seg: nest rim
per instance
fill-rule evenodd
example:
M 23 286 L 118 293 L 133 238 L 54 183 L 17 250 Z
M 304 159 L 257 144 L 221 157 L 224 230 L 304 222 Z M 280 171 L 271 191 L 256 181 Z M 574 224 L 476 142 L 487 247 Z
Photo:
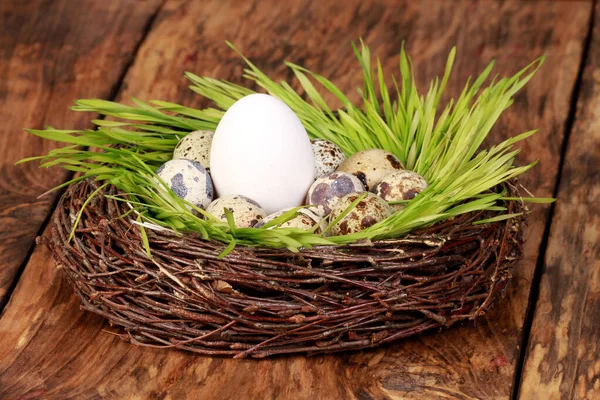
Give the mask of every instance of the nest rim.
M 50 250 L 57 265 L 62 269 L 84 309 L 102 316 L 119 329 L 118 336 L 140 346 L 175 348 L 212 356 L 260 358 L 283 354 L 316 354 L 372 348 L 432 329 L 448 327 L 456 322 L 482 316 L 505 290 L 517 261 L 522 258 L 524 216 L 475 226 L 471 223 L 498 214 L 490 211 L 465 214 L 413 232 L 399 239 L 377 240 L 333 246 L 317 246 L 294 253 L 286 249 L 238 246 L 221 260 L 219 256 L 228 244 L 212 240 L 204 240 L 196 234 L 146 230 L 152 252 L 152 260 L 145 252 L 139 230 L 124 216 L 127 204 L 105 197 L 104 193 L 117 194 L 118 189 L 110 185 L 100 191 L 85 207 L 72 241 L 67 240 L 75 219 L 88 196 L 101 186 L 95 181 L 85 180 L 69 186 L 59 201 L 51 235 L 41 240 Z M 527 210 L 521 201 L 506 201 L 507 213 L 519 213 Z M 519 197 L 513 181 L 501 186 L 510 197 Z

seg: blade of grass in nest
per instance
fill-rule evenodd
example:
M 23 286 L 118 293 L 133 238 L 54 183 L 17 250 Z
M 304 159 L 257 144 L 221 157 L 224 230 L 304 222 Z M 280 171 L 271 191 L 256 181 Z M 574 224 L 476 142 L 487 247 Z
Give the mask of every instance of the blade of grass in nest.
M 87 198 L 82 205 L 80 209 L 77 214 L 76 218 L 74 222 L 68 238 L 66 243 L 70 243 L 75 233 L 81 219 L 83 213 L 85 209 L 89 203 L 99 192 L 105 188 L 108 184 L 105 183 L 92 192 Z
M 150 103 L 156 106 L 161 110 L 164 110 L 187 116 L 198 120 L 207 121 L 212 121 L 215 119 L 214 116 L 210 116 L 203 110 L 194 109 L 189 107 L 183 106 L 175 103 L 157 100 L 151 100 Z M 219 121 L 213 121 L 216 123 Z
M 509 214 L 505 214 L 494 217 L 489 218 L 480 220 L 473 222 L 473 225 L 478 225 L 496 222 L 515 218 L 523 215 L 523 213 L 513 213 Z
M 302 243 L 282 233 L 289 228 L 282 228 L 280 232 L 272 230 L 267 232 L 272 233 L 275 238 L 285 247 L 289 250 L 294 253 L 299 253 L 299 248 L 303 247 Z
M 128 122 L 99 119 L 94 119 L 91 121 L 94 125 L 98 126 L 109 127 L 118 127 L 129 126 L 132 124 Z
M 547 204 L 554 203 L 556 200 L 556 198 L 548 198 L 528 197 L 503 197 L 499 200 L 506 201 L 520 201 L 532 203 Z
M 210 86 L 199 86 L 197 85 L 188 87 L 193 91 L 202 96 L 209 99 L 215 103 L 221 109 L 225 110 L 232 106 L 239 98 L 230 96 L 226 96 L 222 94 Z
M 193 129 L 193 124 L 180 117 L 166 115 L 155 109 L 151 111 L 133 107 L 127 106 L 117 103 L 104 100 L 94 99 L 81 99 L 75 101 L 76 106 L 71 107 L 72 111 L 94 112 L 101 115 L 105 115 L 127 120 L 131 120 L 187 129 Z
M 323 112 L 331 113 L 330 107 L 328 105 L 304 73 L 297 69 L 290 63 L 286 63 L 287 66 L 291 68 L 297 79 L 309 98 L 318 109 Z
M 340 119 L 345 129 L 348 133 L 349 138 L 353 140 L 354 142 L 359 143 L 358 149 L 362 150 L 370 148 L 375 148 L 377 147 L 375 143 L 373 143 L 371 136 L 367 132 L 363 126 L 352 118 L 350 115 L 345 112 L 340 110 L 339 113 Z
M 377 112 L 377 111 L 372 104 L 367 105 L 365 110 L 367 119 L 366 124 L 372 127 L 373 132 L 378 139 L 381 148 L 396 154 L 400 152 L 402 146 L 383 119 Z
M 147 256 L 151 259 L 153 258 L 151 253 L 151 249 L 148 237 L 145 229 L 143 225 L 138 225 L 144 249 L 145 249 Z M 141 223 L 142 222 L 140 216 L 138 216 L 137 221 Z
M 328 79 L 320 75 L 310 71 L 305 68 L 298 66 L 295 67 L 299 70 L 304 72 L 308 74 L 320 84 L 326 90 L 337 98 L 342 103 L 342 107 L 347 109 L 353 107 L 352 103 L 347 96 Z
M 60 131 L 51 129 L 43 130 L 26 129 L 25 131 L 41 138 L 58 142 L 68 143 L 88 147 L 97 147 L 102 149 L 106 149 L 111 145 L 118 144 L 116 141 L 108 138 L 94 140 L 94 136 L 90 135 L 86 135 L 76 136 L 65 133 L 68 132 L 73 132 L 77 133 L 85 131 Z
M 322 237 L 334 226 L 349 214 L 356 206 L 356 205 L 366 197 L 368 193 L 364 192 L 366 193 L 363 193 L 355 200 L 339 215 L 332 221 L 330 223 L 323 231 L 320 235 Z
M 217 258 L 218 260 L 222 260 L 223 259 L 233 251 L 236 246 L 236 242 L 235 239 L 232 238 L 231 240 L 225 249 L 219 254 Z
M 259 228 L 257 229 L 261 229 L 263 230 L 279 225 L 292 219 L 298 215 L 298 211 L 304 207 L 295 207 L 283 213 L 279 216 L 269 221 Z

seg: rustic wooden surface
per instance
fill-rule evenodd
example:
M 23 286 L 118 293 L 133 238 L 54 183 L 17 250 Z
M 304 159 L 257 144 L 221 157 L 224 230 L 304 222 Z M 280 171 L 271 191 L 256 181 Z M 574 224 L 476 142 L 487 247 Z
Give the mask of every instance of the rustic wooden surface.
M 106 97 L 118 90 L 120 101 L 130 97 L 166 99 L 197 106 L 205 104 L 186 88 L 183 71 L 240 81 L 242 66 L 238 58 L 222 41 L 231 40 L 265 71 L 285 80 L 292 78 L 282 65 L 284 58 L 324 73 L 349 93 L 361 80 L 348 42 L 362 36 L 389 72 L 397 67 L 397 52 L 405 38 L 422 87 L 436 74 L 441 74 L 448 51 L 455 43 L 459 50 L 449 91 L 455 96 L 467 77 L 482 70 L 491 59 L 496 59 L 499 74 L 513 73 L 544 52 L 549 59 L 500 122 L 491 139 L 495 141 L 539 126 L 541 132 L 525 143 L 518 162 L 524 163 L 539 158 L 541 164 L 521 181 L 538 196 L 552 196 L 557 181 L 563 143 L 572 108 L 572 100 L 585 49 L 592 8 L 591 2 L 474 2 L 412 1 L 292 2 L 282 8 L 277 1 L 220 1 L 204 2 L 166 1 L 144 38 L 140 37 L 158 4 L 146 2 L 112 7 L 96 1 L 94 17 L 88 5 L 76 5 L 83 18 L 68 23 L 107 53 L 94 53 L 94 61 L 81 62 L 84 74 L 101 74 L 99 80 L 84 89 L 79 81 L 54 96 L 46 94 L 47 115 L 30 121 L 32 99 L 20 99 L 22 106 L 11 110 L 9 129 L 2 128 L 0 152 L 14 158 L 45 151 L 49 146 L 18 132 L 19 128 L 50 123 L 61 127 L 86 125 L 80 115 L 65 112 L 72 98 L 84 96 Z M 20 239 L 21 257 L 0 255 L 0 274 L 11 288 L 14 277 L 20 278 L 0 319 L 0 398 L 292 398 L 296 399 L 329 398 L 501 399 L 513 396 L 513 384 L 520 381 L 521 342 L 529 331 L 527 310 L 536 300 L 529 290 L 539 285 L 534 272 L 549 219 L 549 207 L 535 206 L 527 236 L 526 258 L 519 266 L 506 298 L 483 319 L 439 333 L 432 333 L 375 351 L 313 358 L 282 357 L 264 361 L 213 359 L 178 352 L 136 348 L 103 331 L 108 328 L 101 319 L 82 311 L 43 247 L 36 247 L 21 274 L 2 275 L 5 269 L 17 270 L 52 202 L 30 206 L 31 199 L 66 176 L 55 170 L 51 179 L 30 167 L 14 167 L 7 160 L 1 176 L 18 172 L 28 177 L 27 198 L 7 197 L 6 203 L 37 214 L 37 225 L 17 225 L 18 217 L 0 215 L 1 221 L 13 217 L 12 224 L 4 233 Z M 569 143 L 580 136 L 578 145 L 568 147 L 575 163 L 564 168 L 560 200 L 567 199 L 564 210 L 557 206 L 546 267 L 521 388 L 522 398 L 536 398 L 539 383 L 557 398 L 576 394 L 581 378 L 589 392 L 598 381 L 597 355 L 577 366 L 573 358 L 565 367 L 563 359 L 576 357 L 576 349 L 593 355 L 590 343 L 600 338 L 584 316 L 598 310 L 598 277 L 593 218 L 569 226 L 571 215 L 581 216 L 586 210 L 585 196 L 594 192 L 577 184 L 597 180 L 598 163 L 593 134 L 594 108 L 587 109 L 588 123 L 577 124 Z M 2 33 L 0 54 L 14 54 L 13 48 L 28 40 L 54 54 L 59 47 L 49 33 L 57 25 L 56 2 L 29 12 L 30 24 L 13 22 L 24 36 Z M 117 65 L 122 74 L 137 42 L 143 41 L 120 87 L 114 88 Z M 12 85 L 0 80 L 0 102 L 17 95 Z M 17 12 L 16 3 L 2 6 L 0 27 Z M 581 98 L 596 99 L 587 83 L 599 78 L 588 71 Z M 7 150 L 8 135 L 25 149 L 17 155 Z M 572 326 L 587 334 L 561 336 L 561 326 L 568 330 Z M 2 196 L 18 187 L 12 179 L 2 184 Z M 66 62 L 60 57 L 45 61 L 58 71 Z M 556 368 L 563 365 L 566 383 L 557 383 Z M 44 81 L 37 75 L 26 80 L 37 89 Z M 572 274 L 572 261 L 579 253 L 578 274 Z M 558 293 L 554 292 L 567 278 L 573 280 Z M 556 330 L 548 331 L 549 323 L 561 321 Z M 569 297 L 569 288 L 582 292 Z M 20 64 L 33 68 L 28 58 Z M 588 256 L 578 250 L 589 247 Z
M 132 59 L 133 51 L 143 36 L 147 24 L 159 5 L 159 1 L 150 1 L 138 5 L 136 1 L 82 2 L 77 6 L 87 11 L 78 13 L 71 1 L 34 1 L 0 2 L 0 119 L 2 123 L 0 142 L 0 245 L 0 309 L 4 306 L 15 278 L 56 198 L 54 194 L 37 199 L 39 195 L 65 181 L 68 175 L 64 170 L 40 170 L 33 164 L 14 166 L 15 162 L 25 157 L 38 155 L 58 145 L 23 133 L 23 127 L 39 129 L 45 126 L 69 126 L 79 129 L 89 126 L 89 115 L 75 115 L 68 110 L 74 98 L 91 97 L 111 98 L 120 84 L 121 76 Z
M 540 287 L 540 293 L 528 346 L 521 393 L 521 399 L 541 398 L 550 399 L 600 399 L 600 208 L 595 200 L 600 196 L 600 26 L 595 24 L 588 57 L 582 80 L 575 123 L 569 139 L 555 212 L 553 219 Z M 600 22 L 600 2 L 595 6 L 595 20 Z

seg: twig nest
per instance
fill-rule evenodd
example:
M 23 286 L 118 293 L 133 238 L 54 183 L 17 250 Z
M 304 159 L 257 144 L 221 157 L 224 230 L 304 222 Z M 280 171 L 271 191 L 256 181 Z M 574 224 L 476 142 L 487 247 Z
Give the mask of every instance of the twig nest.
M 315 233 L 319 234 L 324 230 L 326 226 L 322 218 L 314 212 L 309 209 L 299 209 L 296 216 L 278 225 L 279 228 L 297 228 L 309 231 L 312 230 L 314 226 L 318 224 L 319 226 L 315 231 Z M 272 214 L 257 223 L 254 227 L 259 228 L 263 226 L 267 223 L 282 215 L 292 209 L 290 208 Z
M 266 216 L 266 213 L 258 203 L 253 200 L 241 195 L 224 195 L 212 202 L 208 207 L 206 211 L 218 219 L 225 222 L 227 221 L 225 211 L 223 210 L 227 209 L 232 213 L 235 226 L 239 228 L 253 227 Z
M 370 149 L 357 152 L 344 161 L 338 169 L 338 171 L 349 173 L 356 176 L 369 190 L 386 175 L 392 172 L 400 170 L 403 168 L 398 158 L 391 153 L 381 149 Z
M 393 212 L 390 206 L 382 199 L 373 193 L 367 192 L 366 197 L 359 201 L 355 207 L 344 217 L 331 228 L 331 234 L 336 236 L 349 234 L 357 232 L 367 228 L 389 217 Z M 330 215 L 330 221 L 333 221 L 346 210 L 355 201 L 364 194 L 360 193 L 352 193 L 342 198 L 334 207 Z
M 159 178 L 180 198 L 202 209 L 206 208 L 214 198 L 214 193 L 212 181 L 210 176 L 204 167 L 195 161 L 184 159 L 171 160 L 162 165 L 156 172 Z
M 210 153 L 213 136 L 213 131 L 198 130 L 190 133 L 179 141 L 173 153 L 173 159 L 189 159 L 197 162 L 210 172 Z
M 339 200 L 350 193 L 357 193 L 364 192 L 364 188 L 362 183 L 356 176 L 343 172 L 335 172 L 317 179 L 310 187 L 307 195 L 306 204 L 313 205 L 316 213 L 321 216 L 324 217 L 330 214 L 332 209 Z
M 330 141 L 322 139 L 312 139 L 311 144 L 314 158 L 315 178 L 318 178 L 329 174 L 336 170 L 344 161 L 346 158 L 342 150 L 334 143 Z
M 406 200 L 411 200 L 416 197 L 416 195 L 424 190 L 428 185 L 425 179 L 420 175 L 414 172 L 406 170 L 391 172 L 375 185 L 372 191 L 387 202 Z M 402 204 L 392 205 L 393 209 L 398 210 L 404 207 Z

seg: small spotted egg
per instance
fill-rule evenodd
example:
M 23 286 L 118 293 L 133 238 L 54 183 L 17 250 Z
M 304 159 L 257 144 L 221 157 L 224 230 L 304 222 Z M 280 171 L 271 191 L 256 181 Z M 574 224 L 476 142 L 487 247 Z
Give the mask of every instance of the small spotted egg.
M 411 200 L 419 193 L 423 191 L 428 185 L 424 178 L 420 175 L 414 172 L 406 170 L 392 172 L 384 177 L 375 185 L 372 191 L 387 202 L 403 200 Z M 393 209 L 398 210 L 404 208 L 403 204 L 392 205 Z
M 338 169 L 338 171 L 350 173 L 358 177 L 365 186 L 370 189 L 380 180 L 386 175 L 392 172 L 402 169 L 402 165 L 396 156 L 382 149 L 367 149 L 354 154 L 347 159 Z
M 208 207 L 206 211 L 214 216 L 218 219 L 225 222 L 227 221 L 224 209 L 227 208 L 233 215 L 234 223 L 236 227 L 241 228 L 252 227 L 266 216 L 265 212 L 259 204 L 253 200 L 241 195 L 224 195 L 212 202 Z
M 210 176 L 203 166 L 197 162 L 185 159 L 178 159 L 176 160 L 171 160 L 162 165 L 156 172 L 159 178 L 179 197 L 195 206 L 203 209 L 210 204 L 214 196 L 213 184 Z
M 296 216 L 276 226 L 282 228 L 299 228 L 307 231 L 312 229 L 315 225 L 319 224 L 319 228 L 315 229 L 315 233 L 319 234 L 326 228 L 325 220 L 309 209 L 303 209 L 298 210 Z M 254 227 L 259 228 L 293 208 L 289 208 L 272 214 L 257 223 Z
M 326 176 L 317 179 L 309 188 L 307 197 L 306 204 L 314 206 L 317 214 L 323 217 L 328 215 L 334 206 L 340 199 L 348 194 L 358 192 L 364 192 L 364 187 L 360 180 L 353 175 L 342 172 L 334 172 Z
M 201 164 L 206 169 L 210 172 L 210 154 L 213 135 L 212 131 L 199 130 L 190 133 L 180 140 L 173 152 L 173 159 L 187 159 L 195 161 Z
M 349 213 L 331 228 L 331 234 L 336 236 L 349 234 L 357 232 L 367 228 L 389 217 L 393 213 L 391 208 L 382 198 L 368 191 L 366 197 L 361 200 Z M 333 221 L 341 214 L 356 200 L 364 194 L 358 193 L 352 193 L 341 199 L 334 207 L 329 217 L 330 221 Z
M 343 163 L 346 158 L 342 150 L 334 143 L 330 141 L 322 139 L 312 139 L 311 142 L 315 166 L 315 179 L 326 175 L 334 171 Z

